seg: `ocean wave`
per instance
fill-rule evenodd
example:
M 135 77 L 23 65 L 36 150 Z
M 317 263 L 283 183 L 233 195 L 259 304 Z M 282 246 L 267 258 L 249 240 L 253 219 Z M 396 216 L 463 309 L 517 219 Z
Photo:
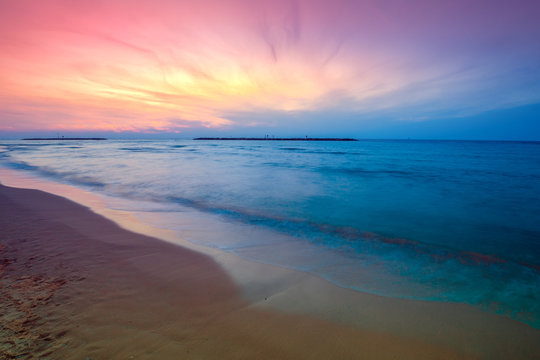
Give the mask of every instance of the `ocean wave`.
M 303 148 L 287 147 L 278 148 L 281 150 L 290 151 L 304 151 L 307 149 Z
M 412 171 L 399 170 L 385 169 L 369 169 L 357 167 L 355 168 L 347 168 L 325 167 L 320 167 L 316 170 L 323 173 L 332 173 L 352 175 L 363 175 L 384 176 L 391 175 L 396 176 L 409 177 L 413 176 L 418 178 L 418 172 Z
M 363 154 L 358 152 L 344 151 L 305 151 L 306 154 L 310 154 L 327 155 L 353 155 L 351 156 L 358 155 L 363 155 Z
M 423 257 L 424 261 L 439 264 L 448 261 L 457 261 L 463 265 L 476 266 L 513 264 L 515 266 L 523 266 L 540 272 L 540 264 L 530 263 L 503 257 L 499 254 L 494 254 L 470 251 L 454 247 L 422 242 L 417 240 L 389 236 L 347 226 L 338 226 L 327 223 L 321 223 L 299 219 L 279 217 L 234 207 L 221 207 L 201 201 L 174 196 L 168 196 L 164 199 L 159 196 L 149 196 L 144 199 L 151 199 L 158 202 L 163 201 L 171 202 L 201 211 L 220 215 L 230 220 L 246 224 L 261 226 L 297 237 L 301 238 L 318 245 L 327 245 L 331 247 L 342 246 L 352 247 L 361 250 L 368 244 L 372 251 L 376 250 L 382 253 L 390 251 L 399 251 L 406 253 L 415 258 Z
M 40 176 L 75 185 L 88 186 L 96 188 L 102 188 L 106 187 L 106 184 L 98 179 L 88 175 L 81 175 L 75 172 L 57 171 L 48 167 L 31 165 L 23 161 L 10 161 L 4 162 L 4 166 L 18 170 L 31 171 Z
M 345 144 L 279 144 L 270 142 L 253 146 L 245 143 L 227 144 L 207 144 L 184 141 L 122 141 L 95 144 L 71 145 L 6 142 L 0 146 L 1 164 L 15 169 L 28 171 L 53 180 L 95 190 L 110 196 L 155 204 L 148 212 L 179 207 L 189 212 L 196 211 L 238 226 L 239 230 L 253 229 L 267 231 L 320 250 L 323 254 L 319 263 L 309 259 L 309 265 L 294 264 L 295 259 L 306 255 L 275 252 L 271 258 L 273 242 L 256 254 L 259 239 L 247 236 L 243 245 L 232 236 L 215 241 L 231 242 L 224 247 L 253 259 L 311 271 L 343 286 L 390 296 L 464 302 L 476 305 L 500 303 L 504 309 L 533 309 L 537 317 L 540 312 L 540 272 L 538 212 L 538 161 L 540 153 L 529 154 L 531 148 L 499 147 L 495 157 L 491 145 L 473 144 L 480 159 L 467 157 L 470 149 L 448 143 L 372 142 L 361 142 L 352 146 Z M 346 267 L 335 269 L 324 262 L 324 254 L 337 254 L 348 261 Z M 367 269 L 393 274 L 391 280 L 375 276 L 367 285 L 359 271 Z M 168 218 L 161 213 L 155 217 Z
M 151 147 L 122 147 L 118 149 L 121 150 L 135 152 L 163 152 L 163 149 L 159 148 Z

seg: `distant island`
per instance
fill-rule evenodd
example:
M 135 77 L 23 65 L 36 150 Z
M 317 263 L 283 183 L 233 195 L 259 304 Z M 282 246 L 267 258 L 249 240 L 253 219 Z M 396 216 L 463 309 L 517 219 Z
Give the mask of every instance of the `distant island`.
M 57 137 L 55 138 L 25 138 L 21 140 L 25 140 L 67 140 L 108 140 L 105 138 L 82 138 L 76 137 L 71 138 L 61 137 Z
M 267 137 L 259 138 L 237 137 L 226 138 L 212 137 L 199 137 L 192 140 L 238 140 L 261 141 L 358 141 L 357 139 L 349 138 L 311 138 L 307 137 L 303 138 L 281 138 Z

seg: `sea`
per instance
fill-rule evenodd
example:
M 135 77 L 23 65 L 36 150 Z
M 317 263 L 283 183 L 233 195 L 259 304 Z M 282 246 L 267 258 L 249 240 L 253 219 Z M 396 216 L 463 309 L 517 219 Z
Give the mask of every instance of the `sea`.
M 107 197 L 111 208 L 121 208 L 154 225 L 181 232 L 191 243 L 232 253 L 244 259 L 307 272 L 346 288 L 389 297 L 421 300 L 463 303 L 518 320 L 540 329 L 540 142 L 391 140 L 329 141 L 234 141 L 173 139 L 169 140 L 38 141 L 0 140 L 0 166 L 42 178 L 75 186 Z

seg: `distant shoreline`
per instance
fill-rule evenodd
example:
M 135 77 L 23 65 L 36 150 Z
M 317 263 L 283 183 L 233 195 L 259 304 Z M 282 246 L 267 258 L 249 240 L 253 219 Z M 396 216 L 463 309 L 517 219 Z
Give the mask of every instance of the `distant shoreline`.
M 73 138 L 67 138 L 64 137 L 60 138 L 25 138 L 21 140 L 48 140 L 46 141 L 55 140 L 108 140 L 105 138 L 81 138 L 77 137 Z
M 259 138 L 237 137 L 226 138 L 216 137 L 199 137 L 192 140 L 232 140 L 263 141 L 358 141 L 357 139 L 349 138 L 308 138 L 310 137 L 302 138 Z

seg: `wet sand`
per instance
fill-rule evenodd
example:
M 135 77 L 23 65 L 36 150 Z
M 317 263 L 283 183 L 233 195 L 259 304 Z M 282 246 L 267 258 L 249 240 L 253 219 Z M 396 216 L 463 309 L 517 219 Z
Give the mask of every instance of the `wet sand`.
M 246 300 L 236 282 L 209 256 L 147 236 L 130 232 L 84 207 L 66 199 L 40 191 L 0 186 L 0 304 L 0 358 L 97 359 L 249 359 L 403 359 L 536 358 L 540 352 L 539 331 L 513 321 L 471 309 L 461 319 L 439 309 L 445 304 L 429 305 L 367 296 L 335 286 L 313 277 L 302 275 L 300 280 L 282 281 L 283 285 L 267 290 L 273 301 L 260 300 L 265 306 Z M 393 317 L 400 321 L 407 320 L 418 332 L 388 331 L 378 323 L 387 324 Z M 445 321 L 455 333 L 463 322 L 462 338 L 454 341 L 432 341 L 445 336 Z M 298 274 L 284 270 L 276 270 L 281 276 L 297 279 Z M 389 311 L 388 316 L 379 320 L 380 302 Z M 432 316 L 436 318 L 431 325 L 424 318 Z M 325 309 L 326 316 L 317 316 L 319 309 Z M 438 328 L 442 335 L 432 334 Z

